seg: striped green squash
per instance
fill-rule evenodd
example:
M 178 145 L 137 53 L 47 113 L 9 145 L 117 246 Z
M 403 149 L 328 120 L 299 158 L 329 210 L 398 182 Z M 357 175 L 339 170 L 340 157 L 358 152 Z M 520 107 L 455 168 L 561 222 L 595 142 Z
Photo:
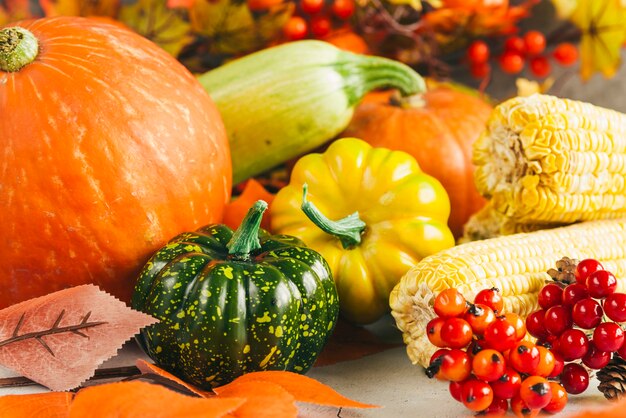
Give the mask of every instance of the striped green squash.
M 184 233 L 176 237 L 154 255 L 145 266 L 136 285 L 132 301 L 132 307 L 158 318 L 160 322 L 143 330 L 138 339 L 143 347 L 156 364 L 184 380 L 204 388 L 209 388 L 224 384 L 247 372 L 263 370 L 285 370 L 304 373 L 311 367 L 333 330 L 338 316 L 338 299 L 336 289 L 327 263 L 319 254 L 294 237 L 283 235 L 272 236 L 258 227 L 267 204 L 260 200 L 251 209 L 239 228 L 234 232 L 225 225 L 210 225 L 192 233 Z

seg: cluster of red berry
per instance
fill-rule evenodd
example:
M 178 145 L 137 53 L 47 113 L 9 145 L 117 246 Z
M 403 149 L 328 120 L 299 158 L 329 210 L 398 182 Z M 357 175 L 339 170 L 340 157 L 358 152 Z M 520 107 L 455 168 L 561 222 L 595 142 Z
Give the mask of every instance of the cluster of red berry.
M 503 301 L 498 289 L 481 290 L 470 304 L 455 288 L 441 291 L 434 300 L 434 310 L 437 316 L 427 324 L 427 335 L 430 342 L 440 348 L 432 355 L 426 375 L 450 382 L 449 389 L 453 397 L 464 404 L 470 410 L 495 415 L 504 415 L 509 408 L 518 416 L 535 416 L 542 410 L 553 413 L 561 411 L 567 402 L 567 392 L 558 382 L 546 380 L 559 374 L 563 366 L 558 367 L 556 358 L 549 349 L 526 340 L 526 325 L 519 315 L 512 313 L 502 315 Z
M 283 28 L 283 32 L 287 40 L 293 41 L 306 38 L 307 36 L 319 39 L 323 38 L 329 34 L 333 27 L 333 20 L 337 20 L 341 22 L 347 21 L 353 14 L 355 9 L 355 4 L 354 0 L 333 0 L 328 6 L 324 0 L 300 0 L 297 11 L 287 22 Z
M 616 293 L 617 281 L 614 275 L 608 271 L 596 260 L 586 259 L 578 263 L 574 272 L 576 282 L 565 286 L 556 282 L 545 285 L 539 292 L 538 302 L 541 308 L 527 317 L 526 324 L 529 333 L 538 339 L 538 344 L 549 346 L 556 356 L 566 363 L 560 375 L 560 381 L 568 392 L 574 394 L 583 392 L 589 385 L 589 374 L 582 364 L 590 369 L 601 369 L 607 365 L 614 352 L 626 359 L 626 348 L 624 332 L 618 322 L 626 322 L 626 293 Z M 604 320 L 605 314 L 608 320 Z
M 505 39 L 503 51 L 497 58 L 499 66 L 505 73 L 516 74 L 522 71 L 527 61 L 532 74 L 541 78 L 546 77 L 552 70 L 549 55 L 545 53 L 546 49 L 546 40 L 544 35 L 538 31 L 530 30 L 522 36 L 513 36 Z M 487 42 L 478 40 L 471 43 L 467 50 L 467 57 L 470 67 L 471 74 L 476 78 L 483 78 L 488 75 L 491 70 L 490 58 L 491 52 Z M 564 42 L 557 45 L 553 50 L 551 56 L 558 63 L 563 66 L 573 65 L 578 60 L 578 48 L 573 44 Z

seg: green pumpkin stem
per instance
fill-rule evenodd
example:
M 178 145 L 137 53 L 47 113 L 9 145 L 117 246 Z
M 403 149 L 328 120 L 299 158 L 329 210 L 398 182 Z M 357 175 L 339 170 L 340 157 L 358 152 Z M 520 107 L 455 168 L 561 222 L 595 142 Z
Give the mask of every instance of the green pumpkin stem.
M 0 71 L 7 72 L 17 72 L 25 66 L 33 62 L 37 56 L 39 51 L 39 46 L 37 38 L 29 31 L 20 27 L 16 26 L 5 28 L 0 31 Z
M 258 236 L 261 221 L 263 214 L 269 205 L 264 200 L 258 200 L 250 209 L 228 243 L 227 246 L 230 255 L 236 258 L 243 259 L 250 259 L 249 254 L 253 251 L 262 248 Z
M 305 182 L 303 186 L 303 201 L 301 208 L 310 220 L 323 231 L 329 234 L 336 236 L 340 241 L 344 249 L 349 249 L 359 245 L 361 242 L 361 233 L 366 229 L 366 224 L 360 218 L 357 211 L 339 220 L 335 221 L 330 220 L 323 214 L 319 210 L 314 204 L 307 200 L 308 186 Z

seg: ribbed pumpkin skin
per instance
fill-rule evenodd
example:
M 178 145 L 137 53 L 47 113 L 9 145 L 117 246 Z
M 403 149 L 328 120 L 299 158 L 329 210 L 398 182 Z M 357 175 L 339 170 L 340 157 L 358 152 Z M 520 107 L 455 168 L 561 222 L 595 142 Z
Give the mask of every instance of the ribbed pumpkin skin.
M 352 120 L 343 135 L 360 138 L 376 147 L 384 147 L 407 152 L 416 158 L 422 170 L 440 181 L 448 193 L 451 203 L 451 215 L 448 223 L 455 237 L 462 236 L 462 227 L 472 214 L 479 210 L 486 203 L 475 187 L 473 179 L 472 145 L 484 129 L 492 108 L 488 103 L 472 95 L 444 85 L 437 85 L 422 95 L 423 105 L 414 107 L 402 107 L 390 104 L 391 91 L 370 93 L 356 109 Z
M 172 236 L 221 219 L 224 205 L 229 200 L 231 171 L 229 148 L 222 121 L 210 98 L 191 74 L 172 57 L 147 40 L 126 29 L 99 21 L 73 17 L 58 17 L 20 23 L 40 40 L 40 53 L 36 61 L 14 73 L 0 72 L 0 216 L 2 220 L 0 228 L 0 307 L 63 288 L 84 283 L 95 283 L 124 300 L 130 300 L 135 280 L 146 260 Z
M 326 343 L 336 324 L 339 308 L 336 290 L 329 268 L 323 257 L 296 238 L 284 235 L 260 234 L 261 249 L 253 251 L 249 260 L 237 260 L 228 255 L 227 245 L 234 231 L 224 225 L 212 225 L 191 233 L 181 234 L 155 254 L 146 265 L 138 281 L 132 301 L 132 306 L 159 319 L 160 323 L 141 330 L 140 342 L 149 355 L 158 365 L 187 381 L 206 388 L 222 385 L 247 372 L 262 370 L 285 370 L 303 373 L 310 368 Z

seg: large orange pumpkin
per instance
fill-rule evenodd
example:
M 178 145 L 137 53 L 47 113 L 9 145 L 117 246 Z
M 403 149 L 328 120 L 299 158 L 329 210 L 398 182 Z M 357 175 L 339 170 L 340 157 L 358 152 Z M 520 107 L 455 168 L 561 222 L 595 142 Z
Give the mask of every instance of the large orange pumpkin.
M 462 227 L 469 217 L 484 205 L 485 201 L 476 190 L 473 179 L 474 166 L 471 162 L 472 145 L 484 128 L 492 109 L 491 105 L 477 95 L 456 86 L 429 81 L 429 90 L 420 96 L 403 99 L 397 98 L 392 91 L 370 93 L 358 107 L 348 128 L 342 135 L 361 138 L 372 145 L 408 152 L 416 158 L 424 172 L 438 179 L 447 191 L 451 201 L 451 212 L 449 225 L 456 238 L 462 235 Z
M 28 30 L 38 42 L 34 60 L 19 70 L 0 55 L 0 216 L 0 307 L 63 288 L 84 283 L 94 283 L 125 300 L 129 300 L 137 274 L 151 254 L 178 233 L 221 220 L 224 206 L 230 197 L 231 177 L 230 153 L 222 121 L 210 98 L 193 76 L 171 56 L 144 38 L 118 25 L 78 17 L 57 17 L 14 24 Z M 6 28 L 0 32 L 0 52 L 10 55 L 16 44 L 31 38 Z

